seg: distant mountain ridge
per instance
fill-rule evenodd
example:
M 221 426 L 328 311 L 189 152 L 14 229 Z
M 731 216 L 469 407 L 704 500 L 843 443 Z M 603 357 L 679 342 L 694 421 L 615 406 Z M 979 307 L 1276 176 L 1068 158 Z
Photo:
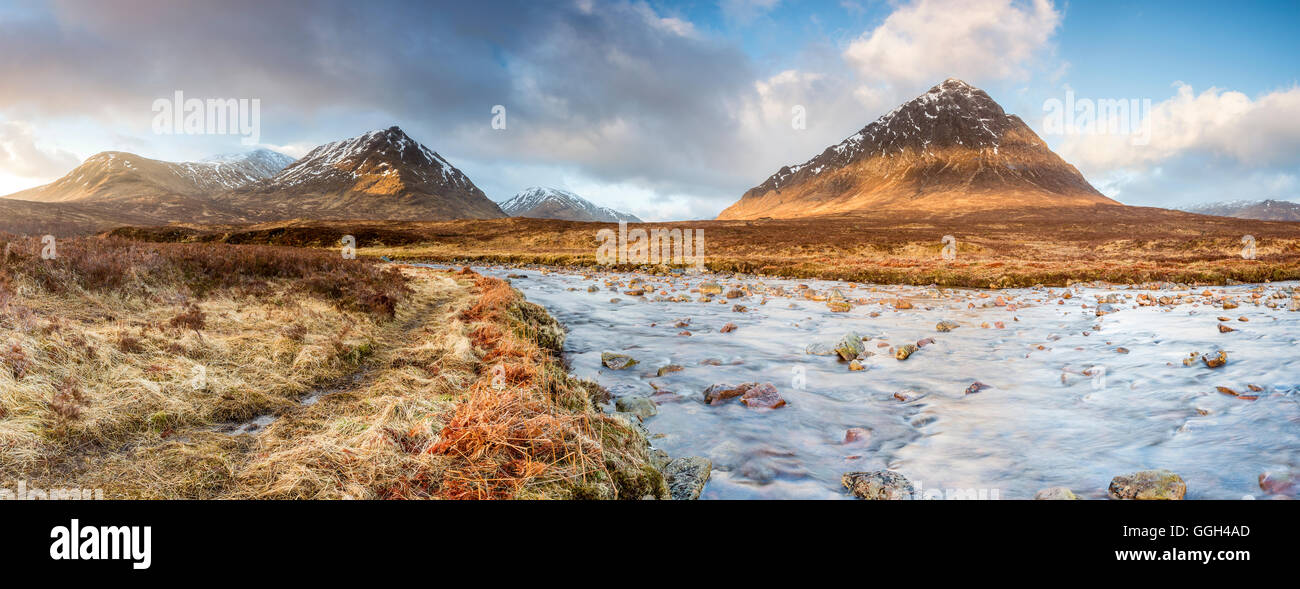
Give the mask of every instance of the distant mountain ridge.
M 1255 201 L 1243 200 L 1220 202 L 1195 205 L 1181 209 L 1189 212 L 1210 215 L 1272 221 L 1300 221 L 1300 203 L 1270 199 Z
M 469 178 L 440 155 L 416 141 L 395 126 L 319 146 L 299 160 L 265 149 L 216 156 L 197 162 L 167 162 L 118 151 L 96 153 L 57 181 L 0 198 L 0 231 L 40 233 L 45 226 L 61 234 L 102 230 L 121 225 L 185 223 L 240 223 L 295 219 L 446 220 L 464 218 L 497 218 L 506 216 Z
M 597 205 L 569 191 L 557 188 L 536 186 L 525 189 L 499 206 L 508 216 L 579 221 L 614 222 L 623 221 L 634 223 L 642 223 L 641 219 L 633 215 Z
M 762 217 L 796 217 L 876 210 L 941 211 L 1049 206 L 1082 206 L 1117 203 L 1101 194 L 1072 166 L 1060 158 L 1016 115 L 1008 114 L 987 93 L 960 80 L 950 78 L 916 98 L 893 109 L 848 138 L 801 164 L 783 167 L 720 214 L 718 219 L 752 219 Z
M 464 218 L 496 218 L 506 216 L 469 178 L 440 155 L 411 138 L 397 126 L 318 146 L 271 178 L 260 180 L 219 196 L 221 200 L 260 219 L 315 218 L 392 220 L 442 220 Z
M 101 152 L 90 157 L 63 177 L 49 184 L 14 193 L 4 198 L 39 202 L 64 202 L 133 199 L 161 194 L 182 195 L 202 195 L 235 188 L 275 175 L 294 161 L 291 157 L 266 149 L 259 149 L 248 153 L 223 155 L 196 162 L 168 162 L 119 151 Z

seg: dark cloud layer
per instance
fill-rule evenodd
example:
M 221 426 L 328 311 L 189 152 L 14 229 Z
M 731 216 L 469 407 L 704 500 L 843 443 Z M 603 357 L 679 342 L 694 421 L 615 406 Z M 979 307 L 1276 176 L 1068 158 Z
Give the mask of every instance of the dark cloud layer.
M 0 109 L 44 117 L 93 115 L 118 121 L 127 120 L 147 134 L 150 101 L 183 89 L 188 97 L 261 98 L 265 142 L 321 141 L 364 130 L 355 125 L 388 118 L 440 149 L 482 161 L 575 164 L 594 178 L 667 183 L 679 190 L 705 186 L 737 193 L 760 179 L 737 148 L 745 97 L 752 95 L 755 75 L 746 56 L 737 49 L 695 34 L 688 23 L 665 18 L 642 3 L 476 2 L 372 2 L 140 1 L 29 3 L 27 16 L 0 21 L 0 99 Z M 507 130 L 490 130 L 491 108 L 498 103 L 507 106 Z

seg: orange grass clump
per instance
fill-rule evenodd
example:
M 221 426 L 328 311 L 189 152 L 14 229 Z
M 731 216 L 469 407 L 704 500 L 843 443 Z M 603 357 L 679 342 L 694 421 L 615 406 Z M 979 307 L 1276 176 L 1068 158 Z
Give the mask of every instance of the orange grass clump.
M 469 386 L 469 396 L 459 404 L 428 452 L 452 457 L 454 462 L 445 470 L 439 496 L 452 499 L 496 499 L 516 497 L 524 485 L 583 479 L 590 473 L 605 470 L 603 452 L 599 437 L 586 415 L 562 412 L 547 395 L 543 364 L 548 359 L 538 345 L 502 328 L 511 305 L 519 302 L 519 295 L 502 280 L 481 276 L 475 279 L 476 302 L 461 315 L 466 321 L 488 321 L 471 330 L 471 342 L 484 353 L 479 378 Z

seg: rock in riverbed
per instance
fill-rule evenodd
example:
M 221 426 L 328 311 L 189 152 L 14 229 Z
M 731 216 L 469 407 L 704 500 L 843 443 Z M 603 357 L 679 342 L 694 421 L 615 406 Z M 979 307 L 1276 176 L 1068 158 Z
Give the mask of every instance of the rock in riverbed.
M 734 386 L 729 384 L 720 383 L 709 386 L 704 392 L 704 401 L 711 405 L 720 404 L 728 399 L 741 396 L 750 389 L 758 385 L 755 381 Z
M 917 351 L 918 347 L 913 344 L 905 344 L 896 348 L 895 353 L 896 359 L 901 361 L 909 358 L 911 354 Z
M 1177 474 L 1164 469 L 1138 471 L 1132 474 L 1114 477 L 1108 488 L 1108 495 L 1113 499 L 1162 500 L 1182 500 L 1186 492 L 1186 484 Z
M 949 332 L 958 327 L 960 325 L 956 322 L 948 320 L 944 320 L 939 322 L 936 326 L 936 330 L 940 332 Z
M 846 488 L 857 498 L 870 500 L 910 500 L 915 492 L 913 486 L 907 478 L 897 472 L 887 471 L 857 472 L 846 473 L 842 477 L 842 485 Z
M 1259 475 L 1258 480 L 1261 490 L 1272 495 L 1280 495 L 1293 498 L 1300 497 L 1300 474 L 1292 472 L 1267 472 Z
M 1051 487 L 1037 492 L 1034 497 L 1035 500 L 1077 500 L 1080 498 L 1067 487 Z
M 662 470 L 670 491 L 671 499 L 676 500 L 697 500 L 711 475 L 712 463 L 706 458 L 693 456 L 675 459 L 669 462 Z
M 849 332 L 844 335 L 835 348 L 835 352 L 845 361 L 850 361 L 854 359 L 865 350 L 862 337 L 858 334 L 854 332 Z
M 774 386 L 769 383 L 762 383 L 751 388 L 742 395 L 741 402 L 748 408 L 776 409 L 786 406 L 786 401 L 779 394 Z
M 603 352 L 601 356 L 602 364 L 606 367 L 616 370 L 621 370 L 637 364 L 638 363 L 635 359 L 628 355 L 608 352 Z
M 620 397 L 615 402 L 615 407 L 618 412 L 630 413 L 644 419 L 657 415 L 658 411 L 656 402 L 648 398 L 636 396 Z

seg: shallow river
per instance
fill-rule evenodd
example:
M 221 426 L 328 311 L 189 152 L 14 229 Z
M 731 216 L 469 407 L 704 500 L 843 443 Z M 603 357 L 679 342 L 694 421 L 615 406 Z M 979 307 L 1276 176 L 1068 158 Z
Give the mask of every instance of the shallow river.
M 1076 287 L 992 291 L 868 285 L 809 280 L 585 273 L 530 269 L 480 268 L 486 274 L 505 278 L 567 326 L 566 357 L 574 374 L 599 381 L 616 396 L 657 394 L 658 414 L 645 420 L 654 445 L 674 457 L 696 455 L 711 458 L 715 470 L 702 498 L 847 498 L 839 480 L 844 472 L 886 469 L 901 471 L 920 490 L 948 495 L 972 491 L 1000 498 L 1028 498 L 1047 486 L 1067 486 L 1084 498 L 1103 498 L 1111 477 L 1147 468 L 1172 469 L 1188 483 L 1188 499 L 1265 497 L 1256 481 L 1262 472 L 1300 467 L 1300 312 L 1287 311 L 1295 283 L 1158 289 Z M 750 409 L 735 399 L 717 406 L 704 403 L 703 392 L 710 384 L 770 381 L 789 404 L 777 409 Z M 832 346 L 849 330 L 869 338 L 860 372 L 835 356 L 810 354 L 821 344 Z M 748 291 L 748 296 L 700 302 L 703 281 Z M 639 364 L 619 371 L 602 366 L 601 352 L 629 353 Z M 1225 350 L 1228 363 L 1215 369 L 1196 359 L 1183 363 L 1193 352 L 1214 355 Z M 831 312 L 823 298 L 836 290 L 853 305 L 849 312 Z M 891 350 L 927 338 L 935 340 L 900 362 Z M 849 427 L 868 430 L 865 442 L 844 443 Z M 625 295 L 633 278 L 645 280 L 645 296 Z M 1139 295 L 1183 298 L 1141 307 Z M 655 370 L 671 363 L 684 368 L 659 378 Z M 894 395 L 911 390 L 924 396 L 904 402 Z M 955 330 L 938 332 L 939 321 L 956 322 Z M 1099 296 L 1114 301 L 1098 316 Z M 976 382 L 989 386 L 972 394 L 965 392 Z M 727 334 L 720 331 L 729 321 L 737 328 Z M 913 308 L 895 309 L 899 297 Z M 1224 310 L 1224 299 L 1240 306 Z

